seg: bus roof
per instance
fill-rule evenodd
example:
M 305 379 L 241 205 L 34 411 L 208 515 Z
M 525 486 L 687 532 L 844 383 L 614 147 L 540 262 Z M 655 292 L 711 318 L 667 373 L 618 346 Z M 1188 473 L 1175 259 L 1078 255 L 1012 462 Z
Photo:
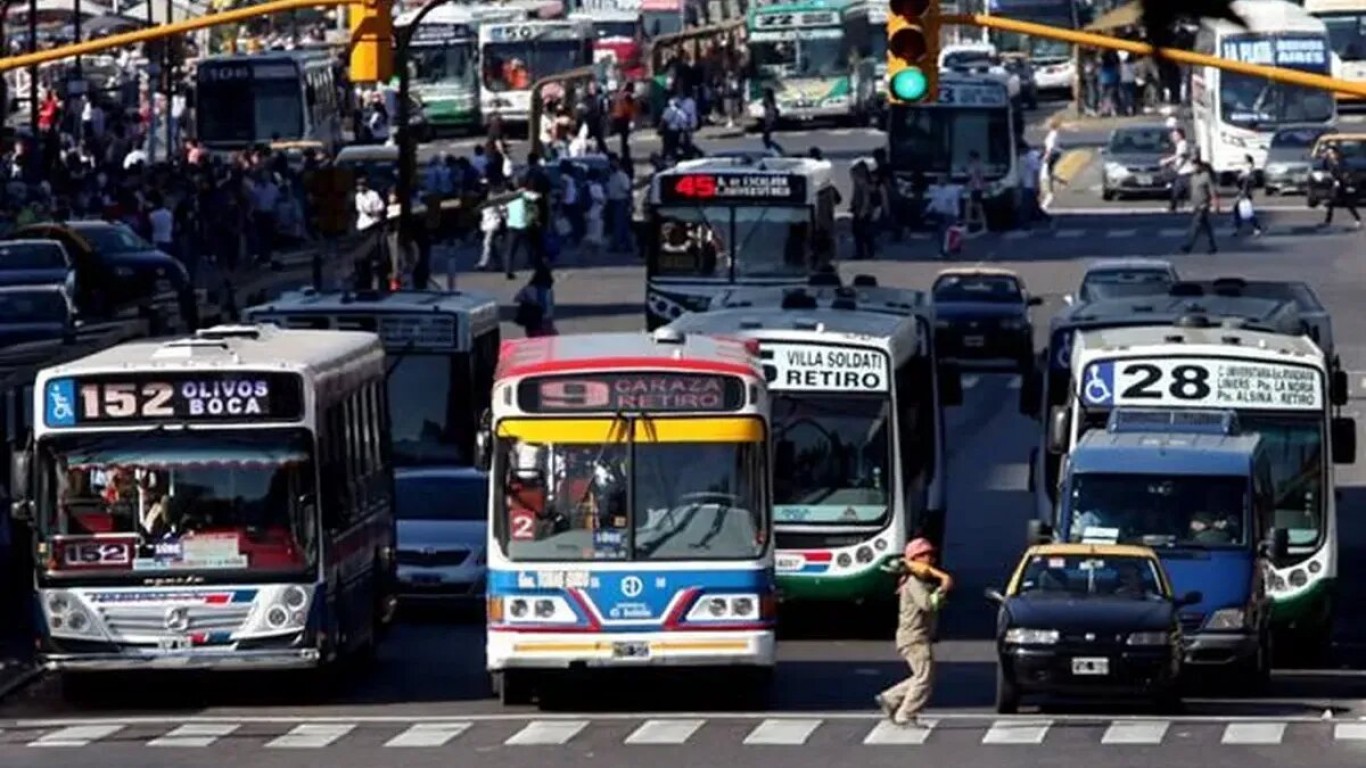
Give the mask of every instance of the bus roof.
M 612 332 L 567 335 L 503 341 L 495 378 L 500 379 L 522 376 L 580 372 L 600 372 L 612 370 L 667 369 L 673 370 L 688 369 L 733 375 L 763 377 L 754 346 L 739 340 L 683 333 L 664 328 L 651 333 Z
M 1166 326 L 1192 316 L 1207 318 L 1216 325 L 1225 320 L 1237 320 L 1246 327 L 1262 328 L 1283 333 L 1301 333 L 1305 322 L 1294 303 L 1282 300 L 1233 296 L 1208 296 L 1192 297 L 1161 294 L 1150 296 L 1126 297 L 1088 302 L 1067 307 L 1052 318 L 1050 324 L 1053 331 L 1113 328 L 1140 326 Z
M 777 309 L 803 300 L 801 296 L 810 297 L 804 302 L 809 306 L 813 300 L 816 307 L 825 308 L 855 309 L 864 312 L 904 316 L 914 315 L 931 318 L 934 312 L 927 293 L 911 289 L 858 284 L 850 286 L 809 286 L 802 288 L 775 286 L 740 287 L 727 290 L 717 295 L 710 304 L 709 310 L 741 309 L 753 307 Z
M 1162 347 L 1175 352 L 1178 345 L 1183 353 L 1188 351 L 1192 354 L 1217 354 L 1221 351 L 1235 356 L 1259 359 L 1270 358 L 1302 358 L 1285 362 L 1310 362 L 1324 359 L 1324 352 L 1307 336 L 1278 333 L 1255 329 L 1222 327 L 1198 328 L 1166 326 L 1133 327 L 1094 329 L 1077 333 L 1076 354 L 1088 351 L 1116 351 L 1131 352 L 1140 347 Z M 1203 347 L 1207 349 L 1198 350 L 1193 347 Z
M 1103 430 L 1089 430 L 1069 456 L 1073 471 L 1080 473 L 1104 473 L 1120 471 L 1126 474 L 1182 475 L 1212 476 L 1225 475 L 1247 476 L 1251 468 L 1250 460 L 1257 450 L 1260 440 L 1258 435 L 1169 434 L 1158 432 L 1111 433 Z
M 762 338 L 773 337 L 835 340 L 885 348 L 891 347 L 894 341 L 905 337 L 914 342 L 916 330 L 912 321 L 895 315 L 827 308 L 797 311 L 770 306 L 750 309 L 731 309 L 713 312 L 684 314 L 667 326 L 681 332 Z
M 243 316 L 252 320 L 283 319 L 287 322 L 291 314 L 315 318 L 320 315 L 354 316 L 359 315 L 402 315 L 413 314 L 436 315 L 460 315 L 466 317 L 470 335 L 474 337 L 497 327 L 499 322 L 499 303 L 495 297 L 478 293 L 435 291 L 362 292 L 342 291 L 318 292 L 310 288 L 284 293 L 272 301 L 246 309 Z M 337 322 L 338 329 L 346 329 L 346 322 Z
M 196 63 L 196 67 L 206 64 L 226 62 L 239 63 L 271 63 L 286 61 L 304 64 L 320 62 L 332 63 L 333 57 L 328 51 L 316 49 L 298 49 L 296 50 L 272 50 L 249 53 L 233 53 L 217 54 L 199 58 Z
M 43 370 L 38 377 L 71 375 L 92 372 L 111 372 L 135 370 L 193 370 L 208 367 L 219 369 L 268 369 L 306 373 L 322 372 L 361 356 L 383 352 L 376 334 L 361 332 L 282 329 L 273 325 L 222 325 L 200 330 L 191 336 L 133 341 L 113 346 L 87 356 Z
M 1222 19 L 1203 19 L 1202 25 L 1220 35 L 1226 35 L 1286 32 L 1327 32 L 1324 23 L 1298 4 L 1284 0 L 1233 0 L 1230 7 L 1233 13 L 1247 21 L 1247 28 Z
M 641 16 L 640 10 L 633 10 L 601 8 L 597 9 L 575 11 L 567 17 L 572 20 L 582 20 L 592 22 L 633 22 L 639 20 Z

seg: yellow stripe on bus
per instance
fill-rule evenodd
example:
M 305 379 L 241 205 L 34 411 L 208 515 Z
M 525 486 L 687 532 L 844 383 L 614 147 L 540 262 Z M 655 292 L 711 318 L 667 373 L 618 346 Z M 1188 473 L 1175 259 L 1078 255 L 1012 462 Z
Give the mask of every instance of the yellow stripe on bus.
M 752 417 L 728 417 L 724 418 L 667 418 L 639 419 L 634 422 L 635 441 L 639 443 L 738 442 L 760 442 L 766 439 L 763 422 Z M 626 438 L 626 429 L 619 420 L 603 418 L 599 419 L 508 419 L 499 423 L 498 434 L 502 437 L 513 437 L 536 443 L 568 443 L 597 444 L 622 441 Z

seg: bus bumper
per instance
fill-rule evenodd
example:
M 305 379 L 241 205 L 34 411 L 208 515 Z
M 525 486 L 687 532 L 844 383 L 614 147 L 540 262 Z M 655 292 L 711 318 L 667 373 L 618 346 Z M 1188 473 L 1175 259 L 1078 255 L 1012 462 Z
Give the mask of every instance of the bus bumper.
M 207 651 L 159 652 L 132 650 L 117 652 L 46 654 L 40 657 L 41 665 L 48 670 L 58 672 L 111 672 L 141 670 L 241 670 L 262 671 L 307 669 L 319 667 L 323 659 L 321 652 L 315 648 L 278 649 Z
M 488 670 L 493 671 L 508 669 L 566 669 L 578 667 L 610 668 L 770 666 L 775 665 L 775 636 L 771 629 L 653 633 L 620 633 L 604 634 L 489 631 L 486 650 Z

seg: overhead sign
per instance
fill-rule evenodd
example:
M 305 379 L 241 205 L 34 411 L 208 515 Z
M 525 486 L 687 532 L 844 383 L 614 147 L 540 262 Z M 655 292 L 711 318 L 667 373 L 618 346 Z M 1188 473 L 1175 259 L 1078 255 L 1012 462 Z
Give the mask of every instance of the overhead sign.
M 439 348 L 448 349 L 456 346 L 456 319 L 449 315 L 430 313 L 381 316 L 378 323 L 380 338 L 387 349 L 401 351 L 406 348 Z
M 1005 107 L 1010 103 L 1007 87 L 1003 84 L 995 82 L 967 83 L 953 83 L 941 81 L 939 88 L 939 97 L 938 101 L 939 105 L 976 107 Z
M 838 13 L 834 11 L 812 11 L 814 12 L 760 14 L 755 16 L 753 23 L 756 30 L 762 30 L 782 28 L 819 26 L 838 26 L 840 22 Z
M 660 197 L 662 203 L 681 202 L 694 204 L 700 201 L 709 200 L 804 203 L 807 195 L 806 180 L 804 176 L 785 174 L 734 174 L 690 173 L 677 175 L 665 175 L 660 177 Z
M 738 410 L 746 403 L 745 385 L 739 378 L 721 375 L 663 372 L 631 372 L 531 378 L 520 382 L 518 389 L 518 400 L 521 410 L 530 413 L 609 412 L 726 412 Z
M 226 422 L 266 420 L 297 420 L 303 416 L 302 380 L 299 374 L 272 372 L 215 371 L 147 372 L 59 378 L 48 381 L 44 391 L 44 424 L 51 429 L 87 425 L 131 425 L 161 422 L 204 421 Z
M 1327 70 L 1330 61 L 1327 35 L 1249 35 L 1235 37 L 1225 40 L 1222 47 L 1223 58 L 1246 63 L 1302 69 Z
M 761 341 L 761 358 L 770 389 L 777 391 L 841 391 L 886 392 L 890 390 L 889 359 L 883 351 L 864 348 L 816 344 L 771 343 Z
M 1093 407 L 1146 406 L 1204 407 L 1268 410 L 1324 410 L 1322 373 L 1310 367 L 1250 360 L 1171 357 L 1167 358 L 1138 358 L 1099 361 L 1088 365 L 1078 385 L 1083 404 Z

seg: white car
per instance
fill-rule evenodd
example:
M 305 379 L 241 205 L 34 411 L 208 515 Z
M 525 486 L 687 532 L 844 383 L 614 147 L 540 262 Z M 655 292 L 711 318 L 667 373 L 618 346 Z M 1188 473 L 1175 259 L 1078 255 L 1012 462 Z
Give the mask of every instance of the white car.
M 1067 295 L 1063 300 L 1069 305 L 1078 302 L 1085 303 L 1105 299 L 1166 294 L 1172 285 L 1180 281 L 1179 274 L 1173 264 L 1167 260 L 1141 257 L 1104 259 L 1094 262 L 1086 268 L 1077 296 Z
M 444 602 L 483 601 L 487 566 L 488 475 L 469 467 L 434 468 L 403 469 L 395 471 L 399 597 L 406 602 Z
M 940 51 L 938 63 L 939 69 L 991 76 L 1006 84 L 1009 97 L 1013 100 L 1020 96 L 1021 84 L 1019 76 L 1009 71 L 994 45 L 987 43 L 945 45 Z

